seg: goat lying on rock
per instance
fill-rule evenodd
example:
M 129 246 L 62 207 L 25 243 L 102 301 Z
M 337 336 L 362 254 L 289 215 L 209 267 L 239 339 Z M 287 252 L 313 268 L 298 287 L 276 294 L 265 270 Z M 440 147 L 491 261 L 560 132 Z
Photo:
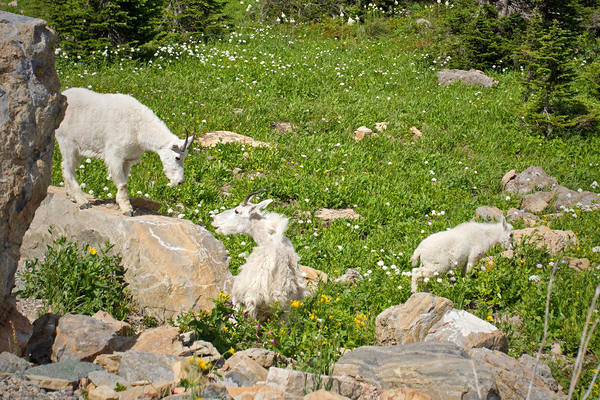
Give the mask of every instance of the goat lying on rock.
M 251 194 L 238 206 L 214 216 L 212 224 L 218 233 L 227 235 L 243 233 L 252 237 L 257 245 L 241 267 L 241 271 L 234 279 L 231 296 L 235 306 L 245 308 L 250 318 L 264 320 L 273 310 L 273 306 L 277 303 L 283 308 L 287 308 L 292 300 L 300 300 L 308 293 L 298 263 L 299 258 L 290 239 L 283 235 L 288 226 L 288 220 L 285 216 L 276 213 L 263 211 L 273 200 L 268 199 L 256 204 L 249 202 L 259 191 Z
M 132 165 L 140 161 L 142 154 L 148 150 L 156 152 L 162 161 L 164 173 L 170 181 L 169 185 L 178 185 L 184 182 L 184 161 L 195 134 L 188 143 L 188 136 L 183 140 L 172 134 L 165 124 L 147 107 L 130 96 L 121 94 L 101 94 L 82 88 L 73 88 L 62 92 L 67 98 L 68 106 L 63 120 L 56 133 L 62 157 L 62 170 L 66 193 L 82 208 L 86 208 L 90 205 L 77 181 L 75 172 L 83 157 L 103 158 L 117 188 L 116 201 L 123 213 L 132 216 L 133 210 L 129 200 L 127 185 L 129 172 Z
M 501 216 L 501 223 L 487 223 L 469 222 L 463 223 L 450 230 L 435 233 L 427 237 L 418 245 L 411 258 L 412 266 L 416 267 L 420 259 L 421 267 L 412 269 L 411 291 L 416 293 L 419 280 L 448 272 L 451 268 L 463 269 L 465 274 L 470 272 L 473 267 L 486 252 L 497 243 L 501 243 L 505 248 L 512 249 L 511 237 L 513 230 L 512 225 L 506 223 L 505 219 Z

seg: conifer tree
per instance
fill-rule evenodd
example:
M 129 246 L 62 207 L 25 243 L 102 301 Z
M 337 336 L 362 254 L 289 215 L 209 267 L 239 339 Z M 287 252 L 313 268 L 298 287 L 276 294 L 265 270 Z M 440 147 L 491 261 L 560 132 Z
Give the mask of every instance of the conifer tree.
M 562 28 L 558 21 L 554 21 L 548 28 L 544 28 L 541 19 L 538 15 L 532 20 L 528 30 L 527 39 L 527 44 L 523 49 L 525 68 L 526 102 L 524 108 L 524 119 L 531 127 L 547 136 L 577 127 L 579 117 L 585 113 L 585 108 L 575 97 L 575 93 L 572 87 L 572 83 L 576 75 L 572 60 L 573 49 L 570 43 L 571 37 L 568 31 Z

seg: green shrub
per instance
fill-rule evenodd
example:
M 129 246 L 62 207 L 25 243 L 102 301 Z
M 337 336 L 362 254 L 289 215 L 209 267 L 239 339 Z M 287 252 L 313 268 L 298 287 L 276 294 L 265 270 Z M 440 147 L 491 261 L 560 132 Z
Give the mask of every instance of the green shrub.
M 26 262 L 25 266 L 26 270 L 21 276 L 24 281 L 24 289 L 18 293 L 22 296 L 43 299 L 46 305 L 54 312 L 61 313 L 73 313 L 91 315 L 100 310 L 106 311 L 114 317 L 121 320 L 125 319 L 130 313 L 132 309 L 129 292 L 124 277 L 124 270 L 119 257 L 107 255 L 112 247 L 108 242 L 100 254 L 94 247 L 86 245 L 79 248 L 77 243 L 67 241 L 65 237 L 60 237 L 55 241 L 53 246 L 48 246 L 48 252 L 44 261 L 35 260 Z
M 226 3 L 224 0 L 169 0 L 163 9 L 159 27 L 159 33 L 156 39 L 158 40 L 171 42 L 184 40 L 190 38 L 197 38 L 203 36 L 210 36 L 221 33 L 226 22 L 228 21 L 223 13 L 223 10 Z

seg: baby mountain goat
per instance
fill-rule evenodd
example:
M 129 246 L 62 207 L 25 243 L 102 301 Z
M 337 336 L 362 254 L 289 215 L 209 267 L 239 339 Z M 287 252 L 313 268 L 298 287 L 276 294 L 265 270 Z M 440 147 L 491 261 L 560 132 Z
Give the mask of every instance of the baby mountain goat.
M 250 318 L 263 320 L 273 311 L 273 307 L 276 302 L 283 308 L 287 308 L 292 300 L 301 300 L 308 292 L 298 265 L 298 257 L 290 239 L 283 235 L 288 226 L 288 220 L 285 216 L 275 213 L 262 211 L 274 200 L 268 199 L 256 204 L 249 202 L 253 197 L 264 190 L 260 190 L 249 195 L 240 205 L 214 216 L 212 224 L 218 233 L 227 235 L 243 233 L 252 237 L 257 245 L 241 267 L 241 271 L 234 279 L 231 296 L 235 306 L 245 308 Z
M 89 204 L 76 179 L 75 172 L 83 157 L 103 158 L 117 188 L 116 201 L 123 213 L 130 216 L 134 213 L 129 200 L 127 185 L 129 172 L 132 165 L 140 161 L 142 154 L 147 150 L 157 152 L 163 164 L 163 170 L 171 185 L 178 185 L 184 182 L 184 161 L 195 136 L 188 142 L 188 135 L 184 141 L 172 134 L 165 124 L 147 107 L 130 96 L 121 94 L 101 94 L 82 88 L 73 88 L 62 92 L 67 98 L 68 106 L 63 120 L 56 133 L 62 157 L 62 169 L 65 188 L 68 195 L 82 208 L 87 208 Z
M 505 248 L 512 249 L 511 237 L 513 229 L 512 225 L 506 223 L 505 219 L 501 216 L 501 221 L 497 223 L 485 223 L 469 222 L 463 223 L 450 230 L 438 232 L 427 237 L 419 244 L 411 258 L 412 266 L 416 267 L 420 259 L 421 267 L 412 269 L 411 291 L 416 293 L 418 286 L 418 281 L 422 279 L 445 273 L 453 268 L 462 269 L 465 274 L 470 272 L 473 267 L 486 252 L 497 243 L 501 243 Z

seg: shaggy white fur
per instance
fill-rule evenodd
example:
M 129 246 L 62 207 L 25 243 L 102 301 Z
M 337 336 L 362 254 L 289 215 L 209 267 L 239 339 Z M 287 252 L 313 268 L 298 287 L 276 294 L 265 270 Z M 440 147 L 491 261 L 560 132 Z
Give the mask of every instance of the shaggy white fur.
M 412 269 L 411 291 L 416 293 L 418 286 L 418 280 L 444 273 L 454 268 L 462 270 L 466 275 L 484 254 L 495 244 L 500 243 L 507 248 L 512 248 L 511 239 L 513 228 L 503 217 L 500 223 L 488 223 L 466 222 L 446 231 L 438 232 L 427 237 L 418 245 L 411 258 L 412 266 L 416 267 L 420 259 L 421 267 Z
M 298 263 L 299 259 L 291 242 L 284 234 L 288 226 L 288 218 L 280 214 L 262 211 L 271 202 L 271 198 L 256 204 L 248 202 L 257 192 L 249 196 L 238 206 L 214 216 L 212 224 L 220 234 L 234 234 L 241 233 L 249 235 L 253 238 L 257 245 L 242 266 L 240 272 L 234 279 L 231 296 L 234 304 L 238 307 L 243 307 L 248 313 L 249 317 L 264 320 L 271 314 L 276 302 L 283 309 L 287 308 L 292 300 L 299 300 L 306 296 L 307 290 Z
M 103 158 L 117 188 L 116 202 L 126 215 L 132 215 L 133 211 L 129 200 L 127 188 L 128 177 L 131 166 L 139 161 L 143 153 L 148 150 L 158 153 L 163 165 L 164 173 L 170 181 L 169 185 L 178 185 L 184 182 L 184 161 L 194 137 L 190 141 L 178 139 L 167 127 L 149 108 L 130 96 L 121 94 L 100 94 L 84 88 L 73 88 L 62 92 L 67 98 L 68 105 L 63 121 L 55 133 L 61 151 L 63 176 L 66 192 L 82 208 L 87 208 L 89 204 L 76 179 L 75 171 L 84 157 Z

